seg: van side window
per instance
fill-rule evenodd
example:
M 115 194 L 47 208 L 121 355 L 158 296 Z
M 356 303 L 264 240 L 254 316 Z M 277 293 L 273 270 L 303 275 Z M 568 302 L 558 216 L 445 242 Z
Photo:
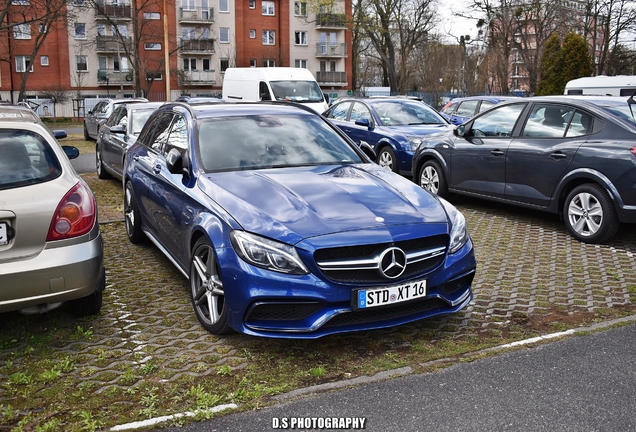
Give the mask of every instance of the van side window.
M 259 90 L 260 100 L 264 101 L 268 101 L 272 99 L 271 98 L 269 90 L 266 82 L 262 81 L 259 84 Z

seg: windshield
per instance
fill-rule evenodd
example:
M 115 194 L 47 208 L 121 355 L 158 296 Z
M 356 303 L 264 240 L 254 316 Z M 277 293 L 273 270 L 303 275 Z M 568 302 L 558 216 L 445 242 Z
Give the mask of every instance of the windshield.
M 322 102 L 324 99 L 323 93 L 318 85 L 315 81 L 272 81 L 270 83 L 275 100 L 282 101 L 290 101 L 304 103 Z
M 373 103 L 373 107 L 381 120 L 384 126 L 397 126 L 426 124 L 447 124 L 447 122 L 435 111 L 423 103 L 412 101 L 385 101 Z
M 363 163 L 362 157 L 336 132 L 319 117 L 307 115 L 255 115 L 251 116 L 229 117 L 207 120 L 199 126 L 198 150 L 203 168 L 206 172 L 288 167 L 297 166 Z

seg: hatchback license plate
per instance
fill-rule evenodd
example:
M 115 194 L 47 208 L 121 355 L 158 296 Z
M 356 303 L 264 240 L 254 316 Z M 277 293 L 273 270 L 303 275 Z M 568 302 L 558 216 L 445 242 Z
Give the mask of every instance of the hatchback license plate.
M 0 245 L 4 245 L 8 244 L 9 239 L 8 238 L 8 233 L 7 224 L 4 222 L 0 222 Z
M 354 307 L 356 310 L 388 305 L 394 304 L 424 297 L 427 295 L 427 280 L 421 280 L 400 285 L 388 287 L 365 290 L 354 290 L 354 298 L 356 299 Z

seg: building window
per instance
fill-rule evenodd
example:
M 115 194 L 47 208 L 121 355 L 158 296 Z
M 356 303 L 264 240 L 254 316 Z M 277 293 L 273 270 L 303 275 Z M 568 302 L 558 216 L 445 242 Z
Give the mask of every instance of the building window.
M 30 62 L 30 56 L 16 56 L 16 72 L 26 72 L 27 68 L 28 66 L 29 68 L 29 72 L 33 72 L 33 66 Z
M 14 5 L 30 5 L 29 0 L 12 0 L 11 4 Z
M 265 45 L 275 45 L 275 31 L 273 30 L 263 30 L 262 33 L 262 44 Z
M 76 23 L 75 26 L 75 39 L 86 39 L 86 24 L 84 23 Z
M 221 73 L 224 73 L 229 67 L 229 59 L 225 58 L 221 58 L 220 61 L 220 67 Z
M 40 57 L 41 61 L 41 66 L 49 66 L 49 60 L 48 56 L 44 55 L 43 55 Z
M 196 38 L 196 28 L 194 27 L 185 27 L 185 26 L 181 28 L 182 30 L 182 39 L 187 40 L 197 39 Z
M 307 4 L 306 2 L 296 1 L 294 5 L 294 10 L 295 16 L 307 17 Z
M 202 69 L 205 71 L 210 71 L 210 59 L 208 58 L 203 58 L 202 61 Z
M 161 43 L 145 43 L 144 46 L 145 50 L 161 50 L 162 48 L 162 47 Z
M 249 0 L 249 8 L 251 9 L 255 9 L 255 7 L 256 1 L 254 0 Z
M 219 30 L 219 43 L 226 43 L 226 44 L 230 42 L 230 38 L 229 36 L 230 30 L 229 28 L 221 27 Z
M 195 58 L 184 58 L 183 61 L 183 70 L 186 71 L 196 71 L 197 69 L 197 59 Z
M 249 37 L 253 39 L 256 38 L 256 30 L 254 29 L 250 29 L 249 33 Z
M 144 12 L 143 17 L 148 20 L 160 20 L 161 18 L 161 17 L 160 13 L 156 12 Z
M 307 45 L 307 32 L 303 31 L 295 31 L 295 45 Z
M 163 79 L 161 73 L 148 73 L 146 74 L 146 78 L 149 82 L 151 80 L 155 80 L 155 81 L 159 80 L 159 81 Z
M 275 14 L 274 3 L 275 5 L 274 1 L 264 1 L 266 0 L 262 1 L 262 15 L 269 16 L 274 16 Z
M 18 24 L 13 27 L 14 40 L 15 39 L 31 39 L 31 33 L 30 24 Z
M 76 56 L 76 70 L 79 72 L 88 72 L 87 60 L 87 56 L 85 55 L 80 55 Z
M 263 62 L 263 66 L 266 67 L 275 67 L 275 60 L 273 59 L 264 59 Z
M 257 64 L 257 60 L 253 58 L 251 59 L 250 60 L 250 67 L 256 67 Z
M 229 0 L 219 0 L 219 12 L 225 12 L 225 13 L 229 12 Z
M 307 68 L 307 60 L 303 59 L 296 59 L 295 62 L 295 67 L 298 68 Z
M 47 33 L 47 25 L 45 24 L 39 24 L 39 33 L 42 34 Z

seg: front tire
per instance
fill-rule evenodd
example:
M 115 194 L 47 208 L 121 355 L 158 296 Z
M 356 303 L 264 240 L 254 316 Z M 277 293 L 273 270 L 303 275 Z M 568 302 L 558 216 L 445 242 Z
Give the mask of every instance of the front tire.
M 569 193 L 565 201 L 563 210 L 565 222 L 567 228 L 573 237 L 582 242 L 594 244 L 606 242 L 616 234 L 619 224 L 613 203 L 606 191 L 600 186 L 593 183 L 579 185 Z
M 132 187 L 131 183 L 127 182 L 125 187 L 124 196 L 124 211 L 126 231 L 130 242 L 134 244 L 141 243 L 145 235 L 141 227 L 141 218 Z
M 424 189 L 445 199 L 448 195 L 448 188 L 444 173 L 438 162 L 433 160 L 429 160 L 424 163 L 420 171 L 419 180 L 419 185 Z
M 197 318 L 204 329 L 213 334 L 219 335 L 228 333 L 232 330 L 227 321 L 227 310 L 223 284 L 220 277 L 219 268 L 214 249 L 207 239 L 201 238 L 196 243 L 192 251 L 190 267 L 190 276 L 189 280 L 191 299 Z
M 397 165 L 397 161 L 395 153 L 392 148 L 387 146 L 381 149 L 376 159 L 376 163 L 382 167 L 386 169 L 390 170 L 396 173 L 399 173 Z
M 96 146 L 96 153 L 95 151 L 96 159 L 96 169 L 97 175 L 99 179 L 108 179 L 112 178 L 111 174 L 106 171 L 104 167 L 102 156 L 101 147 L 98 143 Z

